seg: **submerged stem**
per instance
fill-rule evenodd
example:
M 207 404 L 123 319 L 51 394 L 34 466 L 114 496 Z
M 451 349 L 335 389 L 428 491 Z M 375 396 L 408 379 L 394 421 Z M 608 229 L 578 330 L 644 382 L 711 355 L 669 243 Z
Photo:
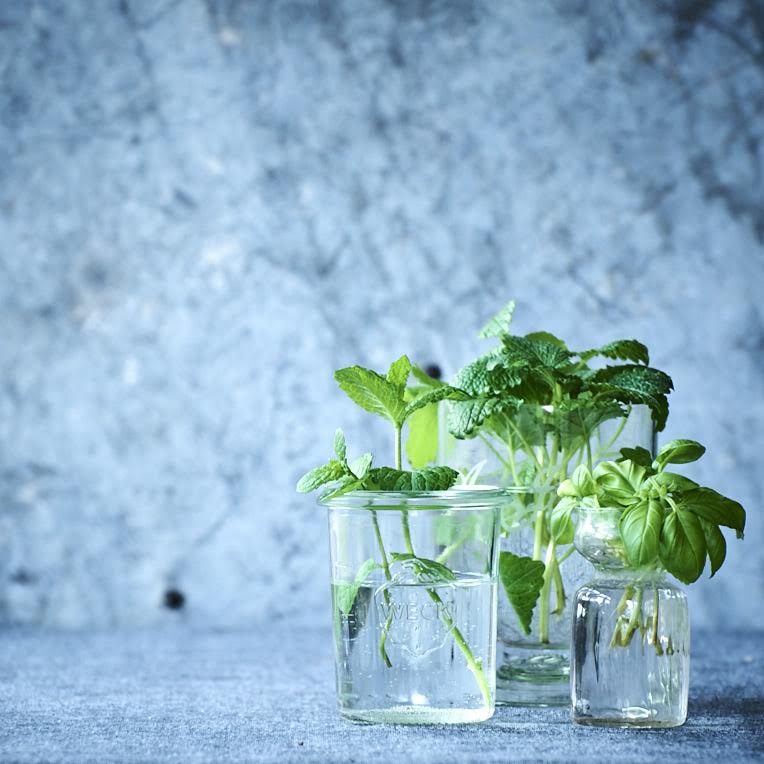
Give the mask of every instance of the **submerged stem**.
M 382 565 L 386 580 L 390 582 L 391 578 L 388 560 L 377 517 L 376 510 L 372 510 L 371 514 L 372 518 L 372 522 L 382 561 Z M 393 667 L 386 650 L 386 639 L 392 624 L 392 612 L 388 617 L 383 627 L 379 648 L 381 656 L 385 664 L 388 668 Z M 385 604 L 389 608 L 391 601 L 389 592 L 386 588 L 383 592 L 383 597 Z

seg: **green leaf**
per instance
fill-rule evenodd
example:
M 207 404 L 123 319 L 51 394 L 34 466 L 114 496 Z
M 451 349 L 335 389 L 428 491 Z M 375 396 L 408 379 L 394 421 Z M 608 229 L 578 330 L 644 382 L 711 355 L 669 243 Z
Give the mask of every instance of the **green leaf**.
M 392 552 L 390 556 L 393 562 L 399 563 L 402 567 L 411 569 L 422 582 L 432 584 L 444 582 L 449 582 L 455 580 L 455 574 L 446 566 L 436 561 L 411 554 L 405 554 Z
M 335 433 L 334 442 L 334 449 L 337 457 L 340 462 L 346 462 L 346 455 L 347 449 L 345 436 L 342 430 L 338 428 Z
M 367 452 L 362 455 L 353 461 L 349 466 L 350 471 L 360 480 L 364 479 L 369 471 L 372 463 L 372 454 Z
M 384 467 L 370 469 L 368 476 L 369 489 L 385 491 L 430 491 L 447 490 L 455 484 L 458 478 L 458 472 L 448 467 L 439 466 L 426 468 L 410 472 Z
M 659 450 L 655 460 L 655 465 L 658 470 L 662 470 L 667 463 L 680 464 L 693 462 L 701 458 L 705 451 L 705 447 L 696 441 L 685 439 L 673 440 L 666 444 Z
M 320 496 L 322 501 L 338 498 L 340 496 L 355 490 L 364 490 L 364 481 L 356 479 L 355 476 L 348 474 L 337 482 L 334 486 Z
M 334 482 L 346 474 L 344 464 L 337 460 L 331 460 L 328 464 L 317 467 L 311 470 L 301 477 L 296 486 L 297 491 L 301 493 L 308 493 L 328 483 Z
M 636 464 L 647 468 L 651 468 L 653 460 L 651 453 L 643 447 L 638 446 L 633 448 L 628 448 L 628 447 L 620 449 L 621 458 L 618 461 L 628 460 Z
M 741 504 L 720 494 L 709 488 L 702 487 L 682 494 L 679 507 L 700 517 L 710 522 L 734 529 L 739 539 L 743 537 L 745 528 L 746 514 Z
M 690 584 L 699 578 L 704 568 L 706 555 L 706 544 L 704 532 L 698 517 L 691 512 L 680 509 L 669 513 L 664 519 L 661 537 L 659 554 L 661 562 L 667 571 L 686 584 Z
M 338 584 L 335 590 L 335 600 L 338 608 L 346 617 L 351 611 L 355 600 L 360 587 L 366 580 L 369 574 L 376 568 L 381 567 L 372 559 L 367 559 L 360 567 L 352 583 Z
M 599 348 L 583 351 L 577 354 L 584 362 L 594 357 L 605 357 L 611 359 L 631 361 L 635 363 L 649 364 L 649 353 L 647 347 L 636 340 L 623 339 L 611 342 Z
M 646 469 L 642 466 L 628 460 L 614 462 L 602 462 L 594 468 L 594 477 L 597 483 L 605 492 L 601 502 L 603 506 L 613 501 L 619 504 L 626 504 L 631 503 L 641 487 L 646 474 Z
M 627 555 L 632 564 L 639 567 L 652 563 L 658 555 L 664 514 L 662 506 L 657 500 L 651 499 L 642 501 L 627 508 L 621 516 L 619 523 L 620 534 L 624 543 Z
M 701 518 L 701 526 L 703 530 L 706 542 L 707 551 L 711 567 L 711 576 L 712 578 L 722 565 L 726 557 L 726 541 L 718 525 Z
M 465 391 L 473 397 L 484 397 L 499 393 L 503 393 L 522 381 L 519 371 L 505 364 L 501 349 L 494 349 L 464 366 L 457 374 L 454 380 L 454 386 Z
M 549 369 L 558 369 L 567 364 L 572 354 L 565 348 L 556 343 L 545 340 L 511 335 L 502 335 L 503 357 L 515 365 L 526 366 L 533 368 L 545 367 Z
M 500 552 L 499 575 L 509 601 L 517 616 L 521 627 L 525 634 L 530 634 L 533 612 L 543 584 L 545 567 L 543 562 L 527 557 L 521 557 L 507 551 Z
M 643 485 L 640 492 L 644 495 L 653 495 L 658 496 L 666 493 L 673 494 L 678 494 L 693 490 L 699 487 L 697 483 L 679 474 L 671 472 L 661 472 L 648 478 Z
M 437 404 L 431 404 L 413 413 L 408 420 L 408 435 L 405 446 L 408 459 L 413 468 L 420 469 L 437 460 L 439 441 L 439 408 Z
M 556 542 L 563 545 L 572 543 L 575 531 L 572 519 L 572 514 L 579 502 L 574 497 L 564 497 L 556 504 L 551 513 L 550 526 L 551 533 Z
M 407 356 L 403 355 L 391 364 L 386 377 L 387 381 L 395 387 L 401 397 L 406 386 L 412 369 L 412 364 Z
M 548 332 L 544 331 L 538 331 L 536 332 L 532 332 L 525 335 L 525 339 L 535 340 L 539 340 L 554 344 L 563 349 L 568 350 L 567 346 L 563 340 Z
M 508 333 L 515 308 L 515 301 L 511 300 L 508 304 L 497 313 L 480 331 L 478 335 L 481 338 L 485 338 L 498 337 L 504 334 Z
M 458 400 L 463 401 L 469 399 L 469 395 L 463 391 L 448 385 L 444 385 L 439 387 L 431 389 L 418 396 L 407 404 L 402 415 L 404 420 L 417 411 L 431 404 L 439 402 L 443 400 Z
M 432 387 L 439 387 L 447 384 L 440 380 L 430 376 L 418 366 L 413 366 L 411 371 L 413 375 L 421 384 Z
M 591 473 L 586 465 L 580 464 L 574 471 L 570 479 L 572 486 L 575 491 L 575 495 L 582 498 L 584 497 L 596 495 L 598 491 L 597 485 Z
M 452 401 L 448 407 L 447 419 L 449 432 L 458 439 L 472 437 L 486 420 L 494 414 L 501 413 L 512 406 L 519 405 L 519 400 L 512 398 L 486 397 L 488 398 L 478 398 L 464 401 Z
M 357 366 L 337 370 L 334 375 L 340 387 L 353 401 L 366 410 L 387 419 L 397 426 L 402 425 L 405 406 L 403 399 L 403 392 L 394 384 L 374 371 Z
M 674 388 L 670 377 L 661 371 L 645 366 L 628 364 L 619 366 L 608 366 L 595 372 L 588 381 L 591 391 L 601 396 L 607 396 L 625 403 L 641 403 L 650 406 L 657 431 L 664 429 L 668 413 L 668 401 L 666 396 Z

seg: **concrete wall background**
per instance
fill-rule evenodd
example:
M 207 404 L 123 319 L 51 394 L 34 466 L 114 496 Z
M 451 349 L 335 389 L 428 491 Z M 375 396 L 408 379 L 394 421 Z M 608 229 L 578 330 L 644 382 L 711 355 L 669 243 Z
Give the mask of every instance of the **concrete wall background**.
M 353 450 L 388 449 L 381 426 L 356 410 L 333 385 L 331 371 L 352 361 L 382 368 L 402 351 L 451 373 L 481 348 L 474 332 L 508 297 L 518 298 L 518 330 L 549 329 L 577 346 L 627 335 L 641 338 L 676 382 L 667 436 L 698 437 L 710 450 L 695 476 L 744 502 L 751 522 L 745 543 L 730 543 L 729 561 L 716 580 L 692 587 L 693 618 L 698 626 L 764 626 L 764 536 L 760 510 L 764 438 L 764 8 L 755 0 L 637 3 L 601 0 L 476 2 L 228 2 L 124 0 L 94 3 L 49 1 L 0 4 L 0 620 L 57 626 L 132 625 L 181 618 L 192 624 L 238 625 L 265 619 L 327 619 L 325 521 L 310 499 L 292 493 L 297 476 L 327 456 L 335 426 L 344 425 Z M 168 588 L 185 595 L 185 608 L 173 612 L 162 604 Z

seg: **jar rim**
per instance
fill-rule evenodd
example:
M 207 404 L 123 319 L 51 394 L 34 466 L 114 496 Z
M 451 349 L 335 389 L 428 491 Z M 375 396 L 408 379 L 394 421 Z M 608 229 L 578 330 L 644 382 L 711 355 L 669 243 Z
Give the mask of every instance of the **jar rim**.
M 530 489 L 500 488 L 495 486 L 471 485 L 469 486 L 454 486 L 448 490 L 430 491 L 352 491 L 333 498 L 319 498 L 318 503 L 330 509 L 400 510 L 402 508 L 417 510 L 434 510 L 465 511 L 481 509 L 492 509 L 506 502 L 508 496 L 512 494 L 530 492 Z

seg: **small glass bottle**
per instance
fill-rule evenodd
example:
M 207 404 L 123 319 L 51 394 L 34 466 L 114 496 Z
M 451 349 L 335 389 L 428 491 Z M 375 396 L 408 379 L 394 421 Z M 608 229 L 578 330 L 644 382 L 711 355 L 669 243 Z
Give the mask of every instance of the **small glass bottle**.
M 690 634 L 687 600 L 683 591 L 668 582 L 663 571 L 657 568 L 633 568 L 628 565 L 618 528 L 621 510 L 609 508 L 580 508 L 574 543 L 578 551 L 596 567 L 595 578 L 579 589 L 575 599 L 571 663 L 572 721 L 581 724 L 626 727 L 676 727 L 686 722 L 688 697 Z

